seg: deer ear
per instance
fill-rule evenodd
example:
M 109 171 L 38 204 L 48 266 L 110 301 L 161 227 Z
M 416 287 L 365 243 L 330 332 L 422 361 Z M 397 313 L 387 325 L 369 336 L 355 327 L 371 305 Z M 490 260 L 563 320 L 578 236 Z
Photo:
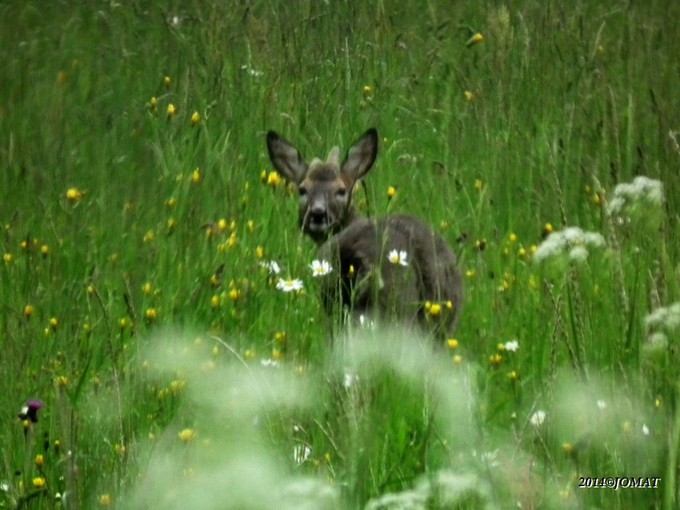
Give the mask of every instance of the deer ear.
M 275 168 L 286 178 L 293 183 L 298 184 L 303 180 L 309 166 L 298 150 L 289 142 L 274 131 L 267 132 L 267 146 L 270 159 Z
M 377 156 L 378 146 L 378 134 L 376 128 L 371 128 L 362 135 L 360 139 L 355 142 L 348 151 L 346 158 L 342 165 L 342 170 L 343 174 L 348 175 L 355 182 L 364 177 L 371 168 L 374 163 Z

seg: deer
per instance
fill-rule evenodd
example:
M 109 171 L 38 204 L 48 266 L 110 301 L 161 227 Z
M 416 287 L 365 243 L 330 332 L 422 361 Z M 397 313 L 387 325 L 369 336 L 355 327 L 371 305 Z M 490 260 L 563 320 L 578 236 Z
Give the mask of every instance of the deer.
M 315 157 L 309 163 L 291 143 L 274 131 L 267 132 L 266 140 L 269 157 L 275 169 L 295 187 L 299 196 L 299 229 L 317 244 L 319 258 L 330 263 L 332 272 L 322 279 L 322 303 L 330 317 L 368 318 L 426 328 L 436 334 L 452 335 L 456 328 L 463 301 L 463 285 L 457 257 L 447 242 L 420 218 L 404 214 L 390 214 L 377 219 L 367 218 L 358 213 L 353 203 L 353 196 L 357 186 L 372 168 L 378 155 L 378 131 L 372 127 L 352 144 L 341 163 L 339 146 L 333 147 L 325 161 Z

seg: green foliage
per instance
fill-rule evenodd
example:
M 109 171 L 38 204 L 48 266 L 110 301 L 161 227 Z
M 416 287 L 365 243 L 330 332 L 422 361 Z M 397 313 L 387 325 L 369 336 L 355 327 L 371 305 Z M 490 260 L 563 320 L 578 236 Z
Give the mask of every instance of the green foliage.
M 626 3 L 511 0 L 505 3 L 455 2 L 219 2 L 4 2 L 0 7 L 0 190 L 1 249 L 0 274 L 0 508 L 148 508 L 150 499 L 183 508 L 247 507 L 334 508 L 676 508 L 680 428 L 677 358 L 680 327 L 671 310 L 680 299 L 677 171 L 680 155 L 678 5 L 660 0 Z M 271 128 L 291 138 L 307 157 L 322 156 L 335 144 L 346 147 L 371 125 L 377 128 L 382 141 L 376 167 L 354 200 L 366 215 L 406 212 L 424 218 L 456 248 L 466 277 L 466 301 L 456 339 L 436 338 L 435 353 L 395 330 L 358 328 L 331 345 L 329 321 L 323 314 L 310 266 L 316 250 L 296 229 L 296 198 L 270 167 L 263 135 Z M 603 247 L 571 245 L 557 258 L 537 264 L 532 255 L 548 235 L 576 226 L 604 237 Z M 646 199 L 612 213 L 615 187 L 641 174 L 663 184 L 662 201 Z M 661 476 L 661 489 L 578 489 L 580 477 Z M 44 402 L 36 423 L 16 418 L 24 403 L 33 397 Z M 302 280 L 303 291 L 277 290 L 277 278 Z M 661 321 L 644 319 L 662 308 L 670 310 Z M 280 276 L 263 266 L 271 260 L 281 265 Z M 172 355 L 159 348 L 166 338 Z

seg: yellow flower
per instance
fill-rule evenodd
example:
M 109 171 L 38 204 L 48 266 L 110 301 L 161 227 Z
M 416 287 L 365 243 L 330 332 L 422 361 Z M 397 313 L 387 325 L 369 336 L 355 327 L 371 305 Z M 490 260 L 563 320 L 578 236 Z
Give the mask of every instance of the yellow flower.
M 43 244 L 40 249 L 42 255 L 45 256 L 49 255 L 50 251 L 49 245 Z
M 572 453 L 574 448 L 572 444 L 567 442 L 566 442 L 562 444 L 562 449 L 564 453 L 568 455 Z
M 279 186 L 281 182 L 281 178 L 278 172 L 277 171 L 273 171 L 268 174 L 266 184 L 271 187 L 275 187 Z
M 172 197 L 166 201 L 166 207 L 170 208 L 174 208 L 177 204 L 178 202 L 176 198 Z
M 26 318 L 28 318 L 32 317 L 35 311 L 34 306 L 29 304 L 25 306 L 23 310 L 23 313 Z
M 544 237 L 548 235 L 554 231 L 553 227 L 550 223 L 546 223 L 543 228 L 543 230 L 542 232 Z
M 516 370 L 515 372 L 514 370 L 507 374 L 508 379 L 511 381 L 515 381 L 519 379 L 519 375 Z
M 14 257 L 13 256 L 11 253 L 4 253 L 3 256 L 3 261 L 6 263 L 10 263 L 12 262 Z
M 119 319 L 118 324 L 120 329 L 124 329 L 128 327 L 130 325 L 130 321 L 125 317 Z
M 434 303 L 429 307 L 428 312 L 430 316 L 435 317 L 440 315 L 442 308 L 440 304 L 436 303 Z
M 59 324 L 58 318 L 54 317 L 52 317 L 49 319 L 49 323 L 52 330 L 56 330 Z
M 108 494 L 103 494 L 99 496 L 98 501 L 100 506 L 110 506 L 112 502 L 112 497 Z
M 210 304 L 211 308 L 215 309 L 220 307 L 221 301 L 221 300 L 219 295 L 213 295 L 211 298 L 211 302 Z
M 241 294 L 240 290 L 236 289 L 232 289 L 231 291 L 230 289 L 229 295 L 230 299 L 235 302 L 236 301 L 240 298 Z
M 151 307 L 152 308 L 147 308 L 145 311 L 145 318 L 150 321 L 157 319 L 158 315 L 158 313 L 156 309 Z
M 481 191 L 484 187 L 484 182 L 480 179 L 476 179 L 474 185 L 474 186 L 477 191 Z
M 503 359 L 502 355 L 497 353 L 490 356 L 490 361 L 492 364 L 492 365 L 496 366 L 500 365 Z
M 156 110 L 158 105 L 158 101 L 156 97 L 154 96 L 153 98 L 152 96 L 149 102 L 149 108 L 153 110 Z
M 464 93 L 465 100 L 468 102 L 472 102 L 475 98 L 475 97 L 474 93 L 468 90 L 467 89 Z
M 166 75 L 163 80 L 163 84 L 167 87 L 168 87 L 171 85 L 172 81 L 171 77 Z
M 34 461 L 36 466 L 38 467 L 42 467 L 44 464 L 44 456 L 41 454 L 37 454 Z
M 226 219 L 222 218 L 220 218 L 217 223 L 217 226 L 220 232 L 225 233 L 228 227 L 228 223 Z
M 192 173 L 191 178 L 192 183 L 196 184 L 200 182 L 201 178 L 200 168 L 199 170 L 198 166 Z
M 169 103 L 167 107 L 167 118 L 170 119 L 176 114 L 176 107 L 173 105 L 175 104 Z
M 37 478 L 33 478 L 32 483 L 33 483 L 33 487 L 38 490 L 42 490 L 46 488 L 46 482 L 45 478 L 41 477 L 35 477 Z
M 396 190 L 393 186 L 389 186 L 387 192 L 387 198 L 391 200 L 396 194 Z
M 362 90 L 363 90 L 363 94 L 367 96 L 372 94 L 373 92 L 373 88 L 369 85 L 365 85 Z
M 280 344 L 281 344 L 285 343 L 287 339 L 287 333 L 283 331 L 277 331 L 274 336 L 274 341 Z
M 69 384 L 69 380 L 68 377 L 64 375 L 61 375 L 56 378 L 57 387 L 64 388 Z
M 447 344 L 448 348 L 452 349 L 456 349 L 458 347 L 459 343 L 457 339 L 455 338 L 450 338 L 447 340 Z
M 79 201 L 82 197 L 83 196 L 83 192 L 77 188 L 76 187 L 72 187 L 67 190 L 66 195 L 67 200 L 71 202 L 75 202 Z
M 145 282 L 142 286 L 142 291 L 145 295 L 149 296 L 153 294 L 154 288 L 153 290 L 153 285 L 149 282 Z
M 470 47 L 478 43 L 483 41 L 484 39 L 483 35 L 480 33 L 476 33 L 471 37 L 470 37 L 466 43 L 466 47 Z
M 458 365 L 462 363 L 463 359 L 464 358 L 460 355 L 454 355 L 452 359 L 453 363 Z
M 147 244 L 151 242 L 155 239 L 155 232 L 152 230 L 148 230 L 145 234 L 143 238 L 143 242 L 146 244 Z
M 184 443 L 188 443 L 194 439 L 196 435 L 196 431 L 190 428 L 186 428 L 179 432 L 178 436 L 180 440 Z
M 191 122 L 193 126 L 195 126 L 199 123 L 201 119 L 200 114 L 196 111 L 195 110 L 191 117 Z

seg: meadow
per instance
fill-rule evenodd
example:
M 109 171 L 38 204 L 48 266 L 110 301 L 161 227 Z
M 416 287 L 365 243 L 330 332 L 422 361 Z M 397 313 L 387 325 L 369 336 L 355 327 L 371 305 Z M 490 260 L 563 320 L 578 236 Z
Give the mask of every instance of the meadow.
M 678 227 L 680 204 L 680 47 L 678 2 L 442 1 L 216 1 L 46 2 L 9 0 L 0 4 L 0 223 L 0 508 L 207 508 L 403 509 L 560 508 L 678 508 L 680 279 Z M 265 148 L 265 132 L 274 128 L 309 157 L 324 156 L 336 144 L 344 150 L 369 127 L 377 127 L 381 144 L 376 165 L 354 199 L 369 217 L 404 211 L 427 220 L 456 249 L 465 278 L 465 303 L 456 336 L 433 338 L 377 323 L 343 329 L 324 316 L 310 264 L 317 258 L 314 244 L 299 233 L 295 191 L 273 170 Z M 429 320 L 438 321 L 447 304 L 431 303 Z M 303 289 L 286 292 L 276 284 L 299 279 Z

